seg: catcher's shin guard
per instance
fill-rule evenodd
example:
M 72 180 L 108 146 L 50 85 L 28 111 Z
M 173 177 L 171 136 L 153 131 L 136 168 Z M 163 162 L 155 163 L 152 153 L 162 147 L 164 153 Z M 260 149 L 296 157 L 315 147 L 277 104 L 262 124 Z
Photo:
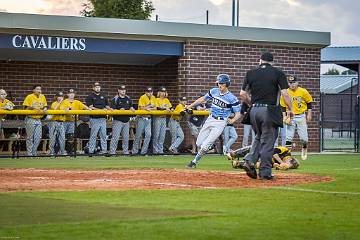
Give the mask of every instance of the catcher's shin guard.
M 243 147 L 232 152 L 232 157 L 233 159 L 237 158 L 238 159 L 242 157 L 245 157 L 246 154 L 250 152 L 251 146 L 245 146 L 247 147 Z

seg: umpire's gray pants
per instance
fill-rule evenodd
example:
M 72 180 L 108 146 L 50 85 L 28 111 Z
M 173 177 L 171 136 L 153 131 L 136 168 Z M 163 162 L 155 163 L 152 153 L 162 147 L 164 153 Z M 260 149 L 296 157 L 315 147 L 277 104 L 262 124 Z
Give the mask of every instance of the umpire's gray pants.
M 37 154 L 37 150 L 41 140 L 42 136 L 42 127 L 41 120 L 28 117 L 26 117 L 25 120 L 25 125 L 27 137 L 26 138 L 26 144 L 27 152 L 28 156 L 36 156 Z
M 184 139 L 184 134 L 179 122 L 180 121 L 178 121 L 174 119 L 170 119 L 169 124 L 171 136 L 172 137 L 170 149 L 172 149 L 177 150 L 177 149 L 183 141 Z
M 54 149 L 56 141 L 58 140 L 60 150 L 60 154 L 65 154 L 65 134 L 64 123 L 62 122 L 52 121 L 50 122 L 49 123 L 49 139 L 50 137 L 49 143 L 50 155 L 55 155 L 55 149 Z
M 123 154 L 129 154 L 128 150 L 129 136 L 129 131 L 130 123 L 128 122 L 125 123 L 121 121 L 117 120 L 114 119 L 112 125 L 112 136 L 110 144 L 110 154 L 116 154 L 118 143 L 120 136 L 121 133 L 122 137 L 122 146 Z
M 97 134 L 99 133 L 101 146 L 101 153 L 103 154 L 107 153 L 107 144 L 106 125 L 106 119 L 104 118 L 90 118 L 90 127 L 91 129 L 89 143 L 89 153 L 94 153 L 94 152 L 96 145 Z
M 163 154 L 164 153 L 163 148 L 164 148 L 164 144 L 166 133 L 166 117 L 155 117 L 154 119 L 154 123 L 153 142 L 153 153 Z
M 264 177 L 271 176 L 272 172 L 272 159 L 274 148 L 274 144 L 278 134 L 278 128 L 275 128 L 269 115 L 267 107 L 252 107 L 250 114 L 250 120 L 254 130 L 256 134 L 255 140 L 252 145 L 250 152 L 246 155 L 244 159 L 254 163 L 255 164 L 261 158 L 259 173 L 259 177 Z
M 134 141 L 132 153 L 135 154 L 137 154 L 139 150 L 141 137 L 143 133 L 144 131 L 145 133 L 145 135 L 141 151 L 141 154 L 147 154 L 148 148 L 151 138 L 151 121 L 152 123 L 150 116 L 149 118 L 145 117 L 138 117 L 137 124 L 135 139 Z

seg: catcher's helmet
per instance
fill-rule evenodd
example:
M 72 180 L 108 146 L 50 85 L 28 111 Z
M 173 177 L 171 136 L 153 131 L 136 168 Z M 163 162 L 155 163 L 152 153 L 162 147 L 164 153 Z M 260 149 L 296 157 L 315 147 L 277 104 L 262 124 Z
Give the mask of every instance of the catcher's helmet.
M 231 83 L 230 76 L 227 74 L 219 74 L 216 79 L 217 79 L 216 83 L 222 84 L 226 84 L 227 87 L 230 86 L 230 81 Z

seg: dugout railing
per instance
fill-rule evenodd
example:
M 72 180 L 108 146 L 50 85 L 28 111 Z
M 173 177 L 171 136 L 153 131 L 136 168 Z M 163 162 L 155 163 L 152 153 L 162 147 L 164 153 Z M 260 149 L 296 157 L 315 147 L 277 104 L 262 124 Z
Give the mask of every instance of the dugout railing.
M 89 140 L 87 136 L 82 135 L 80 127 L 88 125 L 88 136 L 90 133 L 90 128 L 89 123 L 90 115 L 104 115 L 107 120 L 107 125 L 108 133 L 111 134 L 112 126 L 112 116 L 118 115 L 129 116 L 130 118 L 130 143 L 134 140 L 136 130 L 137 118 L 144 115 L 151 116 L 151 118 L 158 116 L 167 116 L 167 120 L 172 116 L 177 116 L 182 115 L 183 117 L 182 125 L 186 127 L 185 123 L 190 114 L 186 114 L 178 112 L 168 111 L 162 111 L 158 110 L 154 111 L 138 110 L 133 111 L 129 110 L 71 110 L 67 111 L 63 110 L 47 110 L 47 112 L 31 110 L 0 110 L 0 117 L 2 115 L 0 133 L 0 157 L 5 158 L 14 157 L 12 158 L 27 157 L 26 146 L 26 140 L 25 117 L 28 115 L 41 115 L 42 128 L 41 141 L 38 148 L 38 157 L 51 157 L 49 149 L 49 139 L 47 131 L 52 115 L 73 115 L 75 120 L 73 123 L 76 130 L 72 141 L 67 143 L 67 147 L 70 145 L 73 150 L 66 155 L 67 156 L 75 157 L 81 155 L 88 155 L 85 148 L 86 144 Z M 193 110 L 190 115 L 204 116 L 210 115 L 208 111 L 199 111 Z M 119 152 L 115 155 L 121 155 L 121 137 L 118 144 Z M 149 154 L 152 154 L 152 139 L 149 148 Z M 60 157 L 61 155 L 55 153 L 55 157 Z M 152 125 L 152 133 L 153 131 L 153 123 Z M 131 145 L 129 145 L 129 149 L 131 149 Z M 109 144 L 110 139 L 107 140 Z

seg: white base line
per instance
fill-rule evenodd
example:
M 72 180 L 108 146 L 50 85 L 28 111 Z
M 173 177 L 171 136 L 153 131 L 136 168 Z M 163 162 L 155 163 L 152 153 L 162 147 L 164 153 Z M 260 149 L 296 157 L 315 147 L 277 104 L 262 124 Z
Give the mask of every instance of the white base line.
M 341 171 L 349 171 L 356 170 L 360 170 L 360 168 L 351 168 L 347 169 L 334 169 L 332 170 Z
M 271 189 L 276 189 L 285 190 L 294 191 L 309 192 L 318 193 L 335 194 L 352 195 L 360 195 L 360 192 L 346 192 L 328 191 L 323 190 L 305 189 L 299 188 L 281 187 L 274 187 Z

